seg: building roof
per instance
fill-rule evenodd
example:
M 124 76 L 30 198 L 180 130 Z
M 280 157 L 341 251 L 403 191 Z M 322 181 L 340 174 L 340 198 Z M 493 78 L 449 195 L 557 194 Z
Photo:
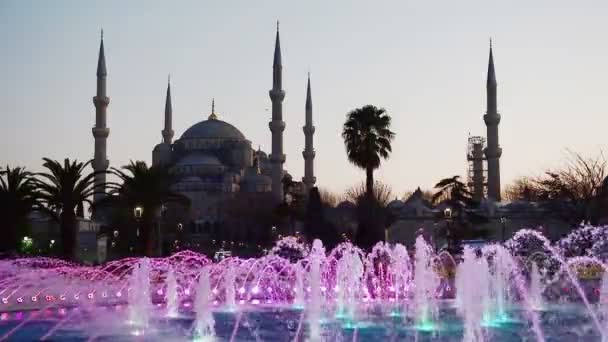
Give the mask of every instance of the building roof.
M 180 139 L 215 139 L 238 140 L 246 140 L 245 136 L 234 126 L 224 121 L 213 118 L 196 123 L 186 130 L 182 135 Z

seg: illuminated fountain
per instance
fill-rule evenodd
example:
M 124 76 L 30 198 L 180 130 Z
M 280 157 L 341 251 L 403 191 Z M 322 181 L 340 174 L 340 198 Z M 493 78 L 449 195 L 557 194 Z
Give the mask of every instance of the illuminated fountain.
M 149 259 L 143 258 L 134 268 L 129 284 L 129 310 L 130 308 L 129 322 L 133 325 L 144 330 L 147 329 L 150 317 L 150 312 L 152 307 L 150 285 L 150 268 Z
M 212 307 L 210 298 L 212 293 L 210 279 L 208 272 L 204 269 L 199 276 L 194 305 L 194 310 L 196 314 L 194 325 L 194 334 L 197 339 L 202 340 L 212 340 L 215 334 L 214 327 L 215 323 L 212 312 Z
M 86 340 L 129 340 L 143 337 L 147 340 L 261 340 L 265 341 L 402 340 L 456 341 L 545 340 L 595 340 L 607 342 L 605 327 L 608 320 L 608 274 L 602 260 L 592 255 L 566 257 L 562 245 L 554 245 L 536 231 L 522 231 L 504 245 L 487 245 L 480 250 L 465 247 L 462 255 L 450 256 L 445 252 L 438 253 L 423 237 L 418 237 L 410 253 L 405 246 L 380 242 L 367 253 L 345 241 L 327 252 L 319 239 L 307 246 L 292 237 L 282 240 L 265 256 L 248 259 L 229 257 L 215 263 L 203 255 L 185 250 L 165 258 L 128 258 L 93 267 L 77 265 L 51 258 L 30 258 L 0 261 L 0 340 L 60 340 L 65 337 Z M 456 265 L 455 276 L 446 268 Z
M 541 280 L 541 276 L 540 272 L 536 263 L 532 262 L 530 273 L 530 289 L 529 291 L 530 295 L 530 299 L 532 307 L 536 310 L 542 310 L 544 306 L 542 294 L 543 290 L 543 286 Z
M 178 316 L 179 304 L 179 299 L 177 289 L 177 282 L 174 271 L 171 269 L 168 273 L 166 280 L 166 294 L 167 312 L 167 316 L 172 318 Z
M 434 323 L 437 313 L 437 292 L 439 287 L 440 279 L 438 275 L 435 271 L 433 253 L 432 247 L 427 243 L 422 236 L 418 236 L 415 243 L 414 277 L 413 282 L 414 289 L 413 308 L 414 319 L 417 323 L 418 329 L 423 330 L 430 331 L 434 329 Z

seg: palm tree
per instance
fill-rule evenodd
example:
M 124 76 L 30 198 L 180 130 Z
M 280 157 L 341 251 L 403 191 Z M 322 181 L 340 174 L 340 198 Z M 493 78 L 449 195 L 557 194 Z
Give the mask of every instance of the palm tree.
M 38 204 L 36 181 L 33 174 L 20 167 L 16 167 L 12 169 L 7 165 L 5 169 L 0 171 L 0 204 L 0 214 L 3 237 L 0 241 L 0 252 L 5 252 L 16 249 L 20 240 L 26 233 L 27 218 L 29 213 L 37 208 Z
M 342 136 L 345 144 L 348 160 L 356 166 L 366 171 L 366 189 L 367 195 L 371 197 L 373 190 L 374 182 L 373 173 L 375 169 L 379 168 L 382 159 L 387 159 L 392 151 L 391 142 L 396 134 L 390 130 L 391 118 L 383 108 L 378 108 L 372 105 L 368 105 L 354 110 L 348 113 L 343 128 Z
M 166 166 L 153 166 L 149 167 L 145 162 L 141 161 L 132 162 L 128 165 L 123 166 L 122 169 L 113 168 L 109 171 L 120 178 L 122 184 L 113 186 L 110 195 L 116 195 L 107 197 L 113 200 L 131 210 L 138 215 L 139 228 L 142 243 L 139 249 L 146 255 L 151 256 L 155 254 L 155 247 L 156 245 L 154 229 L 159 223 L 160 213 L 164 204 L 171 202 L 175 202 L 187 205 L 190 203 L 189 199 L 185 196 L 171 190 L 177 179 Z M 135 212 L 136 208 L 139 208 L 139 213 Z
M 392 150 L 391 142 L 396 134 L 390 130 L 391 119 L 384 109 L 369 105 L 348 112 L 343 128 L 342 136 L 345 144 L 348 160 L 356 166 L 366 171 L 365 199 L 358 205 L 359 223 L 356 239 L 357 244 L 363 248 L 369 248 L 383 237 L 384 222 L 381 205 L 374 198 L 374 179 L 373 174 L 374 170 L 380 167 L 381 159 L 387 159 Z
M 76 257 L 77 229 L 77 212 L 82 212 L 82 208 L 84 203 L 92 204 L 91 198 L 97 191 L 95 184 L 95 176 L 99 173 L 95 172 L 86 173 L 85 170 L 92 161 L 80 162 L 76 160 L 70 161 L 69 158 L 64 159 L 63 165 L 57 161 L 46 158 L 43 158 L 44 162 L 42 166 L 49 171 L 36 174 L 43 179 L 37 182 L 37 185 L 40 190 L 39 196 L 46 209 L 46 211 L 59 221 L 60 226 L 63 257 L 73 261 Z

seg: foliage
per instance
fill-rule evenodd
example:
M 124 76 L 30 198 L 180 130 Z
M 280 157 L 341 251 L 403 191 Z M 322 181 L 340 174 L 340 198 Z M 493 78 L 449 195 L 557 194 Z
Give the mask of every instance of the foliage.
M 535 180 L 532 178 L 526 177 L 522 177 L 516 179 L 510 184 L 505 187 L 503 194 L 503 198 L 508 201 L 520 201 L 535 202 L 541 200 L 539 192 L 536 187 Z
M 384 208 L 389 203 L 392 198 L 392 190 L 389 185 L 383 183 L 379 181 L 375 181 L 373 188 L 373 195 L 375 202 Z M 344 199 L 357 205 L 363 201 L 367 192 L 366 188 L 366 184 L 362 182 L 347 189 L 344 195 Z
M 390 186 L 375 180 L 371 199 L 368 195 L 366 184 L 361 183 L 350 188 L 346 191 L 344 196 L 346 200 L 355 204 L 355 208 L 358 225 L 355 241 L 357 245 L 364 249 L 371 248 L 379 241 L 384 240 L 384 230 L 391 222 L 392 217 L 390 212 L 386 207 L 392 197 L 392 191 Z
M 395 133 L 390 131 L 391 117 L 387 114 L 385 109 L 376 107 L 372 105 L 368 105 L 354 110 L 348 113 L 343 128 L 342 136 L 345 144 L 348 160 L 356 166 L 366 171 L 366 190 L 370 196 L 373 191 L 374 181 L 372 172 L 380 167 L 381 159 L 387 159 L 392 151 L 391 141 L 394 139 Z
M 328 221 L 325 216 L 325 209 L 322 202 L 320 193 L 317 187 L 314 187 L 310 190 L 308 198 L 304 224 L 304 235 L 306 236 L 306 240 L 310 243 L 316 239 L 320 239 L 328 248 L 332 248 L 339 242 L 341 238 L 333 224 Z
M 143 161 L 132 162 L 128 165 L 124 165 L 122 169 L 112 168 L 110 172 L 120 178 L 122 184 L 111 184 L 111 190 L 107 199 L 114 204 L 123 206 L 132 212 L 138 207 L 142 209 L 140 227 L 141 243 L 138 250 L 149 256 L 154 255 L 156 243 L 154 233 L 154 226 L 159 224 L 160 213 L 162 206 L 168 203 L 178 203 L 186 206 L 191 203 L 187 197 L 172 190 L 172 185 L 177 182 L 177 178 L 169 172 L 168 167 L 160 165 L 149 166 Z
M 282 180 L 283 186 L 283 200 L 277 208 L 278 215 L 282 217 L 288 218 L 292 225 L 294 220 L 299 220 L 303 219 L 306 202 L 306 197 L 301 184 L 293 181 L 291 175 L 285 175 Z
M 30 212 L 34 210 L 39 206 L 36 182 L 33 174 L 20 167 L 11 168 L 7 165 L 4 170 L 0 169 L 0 204 L 0 219 L 1 217 L 0 225 L 3 237 L 0 241 L 0 253 L 14 250 L 22 237 L 26 235 L 27 219 Z
M 450 205 L 456 209 L 461 209 L 475 204 L 472 193 L 468 189 L 468 188 L 464 183 L 460 181 L 460 176 L 456 175 L 451 177 L 440 180 L 434 187 L 436 191 L 432 198 L 432 203 L 438 203 L 442 199 L 446 199 Z
M 381 159 L 387 159 L 392 151 L 391 141 L 395 138 L 395 133 L 390 130 L 391 118 L 383 108 L 378 108 L 372 105 L 367 105 L 348 113 L 343 128 L 342 135 L 345 144 L 348 160 L 356 166 L 366 171 L 366 196 L 357 203 L 358 228 L 356 240 L 358 244 L 364 248 L 370 248 L 377 242 L 383 239 L 383 233 L 385 221 L 385 212 L 384 207 L 386 203 L 382 203 L 379 199 L 374 197 L 374 179 L 373 172 L 380 167 Z
M 606 206 L 606 201 L 608 197 L 608 185 L 605 181 L 607 175 L 606 160 L 602 152 L 592 157 L 585 157 L 577 153 L 568 150 L 565 163 L 561 168 L 546 171 L 542 176 L 538 177 L 523 178 L 515 181 L 515 183 L 507 188 L 508 199 L 515 200 L 542 201 L 550 211 L 564 219 L 573 223 L 588 221 L 592 224 L 597 223 L 602 206 Z
M 40 190 L 39 197 L 44 204 L 47 212 L 60 221 L 62 253 L 64 258 L 69 259 L 75 258 L 77 229 L 77 222 L 76 209 L 84 203 L 92 204 L 91 198 L 98 190 L 95 186 L 95 175 L 98 173 L 86 173 L 85 168 L 89 166 L 90 162 L 79 162 L 76 160 L 70 161 L 67 157 L 64 161 L 63 165 L 57 161 L 46 158 L 43 158 L 44 162 L 43 167 L 49 171 L 37 174 L 42 180 L 37 182 L 37 185 Z M 58 218 L 56 213 L 59 213 Z
M 19 244 L 19 252 L 23 254 L 29 255 L 33 255 L 34 253 L 34 244 L 32 238 L 28 237 L 29 236 L 24 236 L 21 240 Z
M 321 202 L 325 208 L 326 207 L 333 208 L 337 206 L 339 202 L 339 196 L 327 189 L 321 188 L 318 189 L 320 196 Z

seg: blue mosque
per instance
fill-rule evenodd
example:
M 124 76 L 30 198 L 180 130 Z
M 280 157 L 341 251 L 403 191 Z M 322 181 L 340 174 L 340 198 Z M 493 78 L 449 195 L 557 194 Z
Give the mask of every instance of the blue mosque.
M 283 120 L 282 103 L 286 94 L 282 87 L 282 67 L 279 29 L 277 24 L 272 77 L 272 87 L 268 93 L 272 104 L 272 116 L 268 125 L 271 134 L 272 148 L 270 154 L 254 148 L 252 144 L 236 126 L 222 120 L 221 115 L 215 111 L 214 101 L 207 119 L 194 124 L 183 132 L 179 138 L 174 140 L 172 101 L 170 81 L 167 86 L 162 141 L 152 149 L 152 165 L 167 166 L 180 182 L 174 185 L 174 190 L 188 197 L 192 204 L 184 220 L 200 225 L 217 223 L 221 218 L 221 205 L 227 199 L 239 193 L 246 193 L 250 197 L 278 202 L 283 200 L 283 177 L 291 177 L 283 167 L 287 156 L 283 152 L 283 134 L 286 124 Z M 109 134 L 107 123 L 107 109 L 109 102 L 106 86 L 107 71 L 102 33 L 97 70 L 97 93 L 93 100 L 96 110 L 96 122 L 93 132 L 95 143 L 93 165 L 94 171 L 103 171 L 108 169 L 109 165 L 106 152 L 106 144 Z M 297 183 L 302 191 L 307 191 L 315 185 L 313 136 L 315 129 L 312 118 L 312 103 L 310 81 L 308 76 L 303 132 L 304 136 L 304 144 L 303 157 L 305 161 L 304 177 Z M 99 173 L 96 179 L 97 184 L 105 184 L 105 174 Z M 104 194 L 97 194 L 95 200 L 99 200 Z

